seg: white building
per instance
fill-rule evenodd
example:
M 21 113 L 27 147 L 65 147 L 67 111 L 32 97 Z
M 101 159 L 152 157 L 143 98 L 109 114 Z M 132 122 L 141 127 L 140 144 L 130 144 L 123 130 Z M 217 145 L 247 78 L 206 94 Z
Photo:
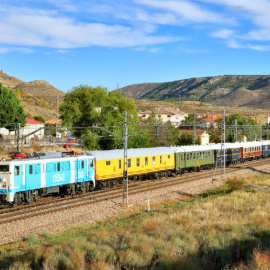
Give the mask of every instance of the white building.
M 187 116 L 188 118 L 188 114 L 177 110 L 169 110 L 157 109 L 159 110 L 150 111 L 150 110 L 142 112 L 140 112 L 138 116 L 142 118 L 142 120 L 147 120 L 154 112 L 156 120 L 165 123 L 170 123 L 175 126 L 179 126 L 180 125 L 182 121 L 184 121 Z
M 25 126 L 21 127 L 20 132 L 20 136 L 24 136 L 28 135 L 33 132 L 39 129 L 41 129 L 23 140 L 23 143 L 27 144 L 31 142 L 31 140 L 42 140 L 44 137 L 44 130 L 45 124 L 36 120 L 30 118 L 26 118 L 26 122 Z M 11 141 L 16 140 L 15 135 L 15 131 L 9 131 L 8 129 L 4 128 L 0 128 L 0 134 L 3 139 L 7 139 Z
M 29 135 L 31 133 L 39 129 L 41 129 L 28 137 L 26 139 L 25 137 L 24 143 L 28 143 L 32 140 L 42 140 L 44 137 L 44 130 L 45 124 L 36 120 L 30 118 L 26 118 L 26 122 L 27 121 L 24 127 L 22 127 L 20 135 L 23 136 Z

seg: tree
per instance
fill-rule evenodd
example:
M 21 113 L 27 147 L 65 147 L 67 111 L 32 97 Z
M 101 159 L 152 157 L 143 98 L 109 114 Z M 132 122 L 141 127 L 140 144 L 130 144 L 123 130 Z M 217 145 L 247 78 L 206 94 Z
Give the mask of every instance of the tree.
M 86 127 L 92 126 L 94 125 L 102 127 L 117 135 L 118 136 L 111 136 L 111 134 L 101 129 L 95 129 L 95 133 L 99 135 L 99 140 L 98 142 L 101 149 L 122 148 L 122 140 L 118 138 L 123 136 L 123 127 L 124 111 L 127 111 L 128 115 L 128 121 L 137 121 L 137 113 L 136 106 L 133 100 L 126 98 L 118 92 L 109 92 L 107 89 L 100 86 L 94 88 L 90 86 L 81 85 L 75 88 L 68 92 L 60 106 L 60 117 L 62 120 L 63 125 L 73 128 L 75 136 L 80 136 L 84 134 L 86 138 L 91 138 L 92 134 L 88 132 Z
M 46 123 L 45 122 L 45 120 L 42 116 L 38 115 L 39 116 L 35 116 L 34 119 L 40 122 Z
M 249 141 L 251 141 L 255 139 L 255 137 L 258 137 L 260 133 L 260 128 L 258 123 L 256 123 L 256 121 L 247 117 L 244 117 L 240 114 L 232 114 L 227 117 L 226 118 L 226 125 L 230 126 L 229 132 L 227 140 L 231 142 L 233 141 L 233 135 L 232 133 L 234 132 L 235 120 L 237 120 L 237 126 L 238 134 L 241 134 L 246 136 Z
M 98 135 L 89 130 L 87 130 L 81 137 L 84 143 L 85 148 L 88 150 L 95 150 L 99 149 L 98 139 Z
M 188 114 L 188 116 L 183 122 L 182 120 L 182 125 L 192 125 L 190 126 L 194 125 L 194 121 L 196 125 L 197 124 L 201 121 L 197 118 L 196 114 L 192 113 L 194 114 Z M 194 118 L 195 115 L 195 120 Z
M 21 100 L 21 93 L 19 88 L 17 88 L 15 92 L 15 95 L 18 100 Z
M 1 84 L 0 85 L 0 109 L 1 107 L 0 114 L 0 127 L 4 127 L 9 125 L 10 128 L 14 127 L 13 123 L 14 124 L 18 124 L 19 123 L 23 126 L 26 122 L 26 114 L 20 102 L 16 97 L 16 96 L 13 91 L 5 87 Z

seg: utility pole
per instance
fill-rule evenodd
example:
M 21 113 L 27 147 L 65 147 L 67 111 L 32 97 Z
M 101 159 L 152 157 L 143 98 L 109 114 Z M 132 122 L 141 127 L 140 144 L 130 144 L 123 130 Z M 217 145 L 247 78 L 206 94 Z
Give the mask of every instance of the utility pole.
M 128 157 L 127 150 L 128 136 L 127 119 L 127 113 L 125 110 L 124 115 L 124 120 L 123 135 L 123 139 L 124 157 L 123 175 L 123 203 L 129 204 L 128 203 Z
M 56 136 L 58 133 L 58 125 L 59 111 L 59 95 L 57 95 L 57 101 L 56 116 Z
M 234 134 L 234 142 L 237 142 L 238 132 L 237 128 L 239 128 L 237 126 L 238 122 L 237 124 L 237 119 L 235 119 L 235 123 Z
M 195 122 L 196 118 L 196 113 L 194 113 L 193 126 L 193 145 L 197 144 L 196 143 L 196 138 L 195 140 L 196 132 L 196 125 L 195 127 L 196 123 L 196 120 Z
M 91 127 L 94 128 L 95 128 L 103 130 L 109 133 L 110 135 L 115 136 L 120 139 L 122 140 L 123 144 L 124 154 L 123 161 L 123 205 L 124 203 L 128 204 L 128 155 L 127 151 L 128 143 L 128 137 L 127 118 L 127 113 L 125 110 L 124 115 L 124 120 L 123 133 L 123 137 L 118 136 L 118 135 L 103 127 L 95 126 Z
M 17 149 L 16 149 L 19 154 L 20 150 L 20 138 L 21 140 L 20 135 L 20 130 L 21 126 L 20 125 L 22 124 L 18 123 L 15 127 L 15 133 L 17 141 Z
M 225 140 L 225 110 L 223 110 L 222 113 L 222 117 L 221 134 L 221 151 L 220 155 L 221 159 L 221 166 L 222 164 L 223 166 L 223 175 L 225 179 L 226 177 L 226 157 Z M 222 173 L 222 166 L 221 167 L 221 175 Z M 222 156 L 223 154 L 223 158 L 222 160 Z

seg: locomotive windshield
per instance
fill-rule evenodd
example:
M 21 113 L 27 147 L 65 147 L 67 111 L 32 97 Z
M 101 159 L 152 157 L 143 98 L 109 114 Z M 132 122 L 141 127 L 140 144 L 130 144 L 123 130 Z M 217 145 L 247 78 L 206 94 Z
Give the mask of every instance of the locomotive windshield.
M 0 165 L 0 172 L 9 172 L 9 165 Z

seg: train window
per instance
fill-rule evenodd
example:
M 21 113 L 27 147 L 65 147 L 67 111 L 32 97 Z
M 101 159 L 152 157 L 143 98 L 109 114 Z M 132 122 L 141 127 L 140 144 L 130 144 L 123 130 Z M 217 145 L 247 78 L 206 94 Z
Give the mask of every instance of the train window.
M 149 165 L 148 164 L 148 157 L 145 157 L 145 166 Z
M 14 171 L 15 175 L 20 175 L 20 166 L 15 166 L 15 171 L 14 169 L 15 173 Z
M 29 165 L 29 174 L 33 174 L 33 165 Z
M 168 155 L 168 159 L 170 159 L 170 157 L 172 156 Z
M 112 163 L 110 161 L 106 161 L 106 165 L 108 166 Z
M 160 156 L 160 164 L 162 164 L 162 156 Z
M 123 161 L 119 160 L 119 169 L 123 168 L 122 167 L 122 162 Z
M 131 166 L 131 159 L 128 159 L 128 168 L 132 167 Z
M 94 160 L 92 158 L 90 161 L 90 167 L 93 167 L 94 165 Z
M 70 170 L 70 162 L 63 162 L 62 165 L 62 169 L 63 171 L 67 171 Z
M 54 172 L 56 169 L 56 165 L 53 163 L 48 163 L 46 166 L 46 171 L 49 172 Z
M 36 174 L 40 174 L 41 172 L 41 164 L 36 164 L 34 168 L 34 173 Z
M 152 164 L 155 165 L 155 157 L 152 157 Z
M 82 160 L 81 164 L 81 168 L 84 169 L 84 160 Z
M 57 171 L 60 171 L 61 170 L 61 166 L 59 161 L 57 164 Z
M 195 159 L 196 159 L 196 153 L 193 153 L 192 158 Z
M 186 156 L 186 160 L 189 160 L 189 153 L 187 153 Z
M 7 165 L 0 165 L 0 172 L 8 172 L 9 170 L 9 166 Z
M 9 170 L 9 165 L 0 165 L 0 171 L 3 172 L 8 172 Z
M 137 165 L 138 168 L 140 165 L 140 158 L 138 158 L 136 159 Z

